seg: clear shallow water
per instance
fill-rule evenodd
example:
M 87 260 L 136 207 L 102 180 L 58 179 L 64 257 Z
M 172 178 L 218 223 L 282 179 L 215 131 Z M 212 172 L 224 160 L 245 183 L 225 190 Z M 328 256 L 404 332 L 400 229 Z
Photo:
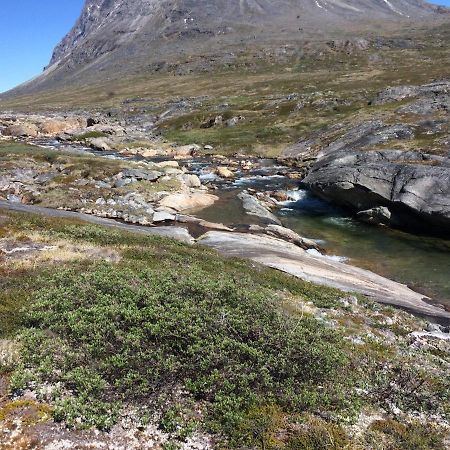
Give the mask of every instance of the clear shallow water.
M 415 235 L 391 229 L 367 225 L 354 220 L 343 212 L 314 197 L 306 192 L 304 197 L 297 202 L 288 204 L 289 209 L 280 211 L 280 216 L 285 226 L 294 230 L 301 235 L 320 240 L 322 245 L 329 253 L 346 256 L 352 264 L 369 269 L 377 273 L 408 285 L 412 288 L 429 296 L 450 308 L 450 240 Z
M 367 225 L 355 220 L 343 211 L 303 190 L 288 191 L 296 201 L 283 202 L 280 209 L 277 213 L 284 225 L 302 235 L 316 240 L 326 249 L 328 254 L 347 257 L 347 262 L 403 283 L 443 304 L 450 310 L 450 240 L 415 235 L 391 229 Z M 265 183 L 260 179 L 244 182 L 235 183 L 234 189 L 230 186 L 225 190 L 219 190 L 220 201 L 211 207 L 197 213 L 197 215 L 207 220 L 229 224 L 241 224 L 258 223 L 258 219 L 245 214 L 240 201 L 236 197 L 237 193 L 245 187 L 250 187 L 263 190 L 280 188 L 283 181 L 277 178 L 273 178 Z

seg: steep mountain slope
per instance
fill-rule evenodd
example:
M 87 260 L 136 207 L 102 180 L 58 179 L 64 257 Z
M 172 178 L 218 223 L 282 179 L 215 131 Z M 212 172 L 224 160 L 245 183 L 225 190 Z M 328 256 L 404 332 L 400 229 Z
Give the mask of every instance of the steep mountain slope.
M 157 44 L 162 40 L 177 37 L 185 38 L 197 34 L 208 36 L 215 36 L 223 34 L 238 34 L 246 29 L 256 31 L 263 29 L 268 34 L 274 32 L 298 31 L 298 26 L 306 24 L 325 27 L 330 22 L 348 21 L 353 19 L 382 18 L 419 17 L 431 14 L 436 10 L 422 1 L 399 0 L 394 3 L 384 0 L 351 0 L 346 2 L 339 0 L 211 0 L 87 0 L 81 16 L 71 31 L 56 48 L 50 64 L 58 63 L 67 55 L 72 63 L 87 63 L 104 53 L 127 45 L 136 40 L 143 46 Z
M 260 49 L 292 42 L 303 43 L 308 40 L 379 29 L 380 22 L 384 26 L 423 19 L 435 21 L 446 11 L 419 0 L 203 0 L 87 0 L 80 17 L 73 28 L 56 48 L 49 65 L 42 75 L 12 91 L 12 95 L 44 90 L 55 87 L 94 82 L 106 77 L 114 78 L 158 71 L 170 64 L 189 58 L 214 54 L 214 63 L 225 64 L 237 49 L 255 53 Z

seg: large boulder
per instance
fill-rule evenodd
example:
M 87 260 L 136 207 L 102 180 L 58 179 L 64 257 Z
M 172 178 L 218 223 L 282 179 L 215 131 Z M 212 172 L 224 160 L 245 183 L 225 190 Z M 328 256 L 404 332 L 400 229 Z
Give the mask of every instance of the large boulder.
M 317 161 L 303 183 L 319 196 L 356 211 L 368 210 L 382 206 L 388 208 L 391 214 L 391 223 L 407 228 L 418 229 L 440 233 L 450 232 L 450 164 L 446 158 L 436 157 L 415 152 L 406 152 L 395 150 L 354 152 L 343 150 L 329 154 Z M 384 220 L 388 219 L 386 214 Z
M 35 124 L 31 123 L 23 123 L 19 124 L 13 124 L 7 127 L 3 131 L 4 136 L 18 137 L 36 137 L 39 132 L 39 128 Z
M 279 219 L 264 206 L 260 202 L 259 200 L 247 192 L 244 191 L 238 195 L 238 198 L 241 199 L 243 207 L 247 214 L 258 217 L 262 222 L 269 224 L 282 225 Z
M 224 166 L 218 166 L 216 170 L 217 175 L 218 175 L 223 178 L 230 179 L 235 177 L 234 173 L 228 168 Z
M 55 135 L 66 132 L 72 131 L 86 126 L 87 122 L 85 119 L 81 119 L 73 117 L 69 117 L 62 119 L 47 119 L 39 124 L 40 133 L 46 135 Z
M 98 138 L 93 138 L 89 139 L 89 143 L 91 148 L 95 150 L 104 151 L 110 151 L 111 149 L 111 143 L 107 138 L 103 137 L 96 137 Z
M 218 200 L 217 196 L 205 193 L 199 192 L 195 192 L 193 193 L 179 193 L 171 194 L 163 198 L 160 202 L 160 206 L 171 209 L 175 211 L 196 210 L 205 208 L 211 206 Z
M 390 224 L 392 215 L 388 208 L 383 206 L 379 206 L 381 207 L 372 208 L 368 210 L 358 212 L 357 215 L 358 219 L 362 221 L 370 224 L 379 225 L 383 225 Z

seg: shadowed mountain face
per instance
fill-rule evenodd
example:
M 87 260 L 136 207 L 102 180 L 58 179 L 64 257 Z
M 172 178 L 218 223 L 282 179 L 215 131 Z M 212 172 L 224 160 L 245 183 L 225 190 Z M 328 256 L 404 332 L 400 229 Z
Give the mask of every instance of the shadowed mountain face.
M 101 77 L 120 77 L 159 70 L 161 66 L 188 57 L 214 52 L 222 58 L 227 51 L 230 55 L 237 48 L 247 47 L 256 48 L 303 40 L 316 36 L 327 37 L 339 30 L 346 33 L 377 28 L 378 23 L 389 24 L 413 20 L 438 18 L 444 10 L 419 0 L 86 0 L 81 16 L 72 29 L 55 49 L 49 65 L 41 76 L 15 89 L 13 93 L 26 93 L 75 84 L 96 82 Z

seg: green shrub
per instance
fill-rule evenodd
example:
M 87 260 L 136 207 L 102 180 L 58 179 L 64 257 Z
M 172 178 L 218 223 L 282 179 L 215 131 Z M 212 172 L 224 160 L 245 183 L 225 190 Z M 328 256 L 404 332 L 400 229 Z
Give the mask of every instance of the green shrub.
M 212 274 L 193 266 L 190 272 L 164 268 L 147 269 L 142 263 L 118 266 L 104 263 L 92 266 L 89 272 L 80 273 L 76 270 L 64 270 L 56 273 L 46 280 L 46 287 L 38 290 L 25 315 L 25 330 L 21 333 L 22 361 L 13 381 L 15 389 L 24 388 L 30 381 L 60 383 L 62 391 L 74 394 L 56 399 L 57 418 L 74 424 L 80 416 L 86 425 L 107 429 L 115 422 L 120 403 L 134 401 L 140 404 L 165 398 L 178 388 L 186 390 L 191 398 L 204 404 L 211 428 L 232 436 L 250 409 L 262 402 L 277 405 L 288 412 L 324 407 L 335 408 L 341 383 L 340 373 L 345 361 L 341 337 L 310 318 L 298 319 L 290 317 L 279 308 L 273 290 L 248 288 L 245 276 L 241 281 L 225 273 Z M 328 383 L 333 383 L 333 391 L 322 388 Z M 25 372 L 29 376 L 20 379 Z
M 443 439 L 444 435 L 443 431 L 429 424 L 424 424 L 417 422 L 405 424 L 391 419 L 386 420 L 378 420 L 372 423 L 368 431 L 384 434 L 387 439 L 388 443 L 384 448 L 391 450 L 439 450 L 444 449 Z

